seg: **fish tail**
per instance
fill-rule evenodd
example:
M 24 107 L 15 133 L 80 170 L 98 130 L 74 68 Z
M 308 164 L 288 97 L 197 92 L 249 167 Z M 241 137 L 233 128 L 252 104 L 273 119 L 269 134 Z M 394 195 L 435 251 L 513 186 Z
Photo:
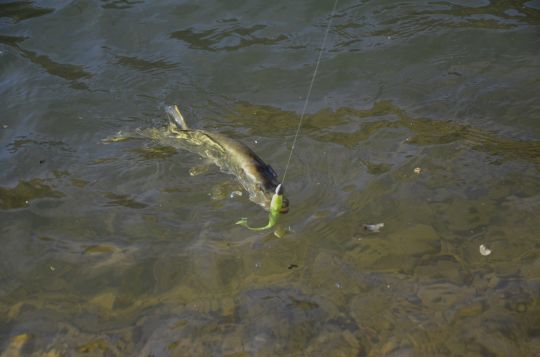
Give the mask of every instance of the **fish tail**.
M 170 106 L 166 106 L 165 109 L 166 112 L 173 123 L 182 130 L 187 130 L 189 129 L 177 105 L 172 105 Z

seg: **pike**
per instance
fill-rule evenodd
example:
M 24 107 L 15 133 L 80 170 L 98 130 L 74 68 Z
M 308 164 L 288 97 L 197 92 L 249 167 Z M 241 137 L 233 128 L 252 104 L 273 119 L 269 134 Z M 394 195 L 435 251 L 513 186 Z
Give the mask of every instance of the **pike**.
M 160 128 L 137 129 L 137 134 L 157 141 L 161 144 L 187 150 L 209 160 L 224 172 L 234 175 L 243 188 L 248 192 L 250 200 L 259 205 L 269 212 L 269 222 L 265 227 L 257 228 L 249 227 L 245 218 L 236 223 L 249 229 L 256 230 L 268 229 L 274 226 L 280 213 L 287 213 L 289 205 L 288 199 L 284 197 L 283 187 L 278 183 L 278 176 L 271 166 L 266 164 L 260 157 L 245 144 L 221 134 L 189 128 L 179 109 L 175 104 L 164 108 L 170 119 L 168 127 Z M 103 140 L 107 142 L 113 142 L 125 140 L 127 136 L 121 135 Z

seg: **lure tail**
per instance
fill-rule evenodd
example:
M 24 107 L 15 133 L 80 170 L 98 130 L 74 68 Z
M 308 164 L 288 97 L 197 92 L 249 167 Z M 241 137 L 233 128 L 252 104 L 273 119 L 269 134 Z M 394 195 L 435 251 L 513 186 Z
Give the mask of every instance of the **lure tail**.
M 276 223 L 272 224 L 269 220 L 269 222 L 266 226 L 262 227 L 253 227 L 249 226 L 247 218 L 243 218 L 241 219 L 234 224 L 236 224 L 240 225 L 250 230 L 257 231 L 261 231 L 272 228 L 275 224 Z
M 270 206 L 269 220 L 267 225 L 263 227 L 250 227 L 247 222 L 247 218 L 243 218 L 235 223 L 246 228 L 255 231 L 260 231 L 272 228 L 277 224 L 280 212 L 282 207 L 283 201 L 283 189 L 280 183 L 276 188 L 276 190 L 272 198 Z

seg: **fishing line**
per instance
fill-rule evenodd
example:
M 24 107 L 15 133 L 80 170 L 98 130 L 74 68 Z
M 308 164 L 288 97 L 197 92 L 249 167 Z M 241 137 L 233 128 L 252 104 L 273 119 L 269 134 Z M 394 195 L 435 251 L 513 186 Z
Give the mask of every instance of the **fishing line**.
M 302 111 L 296 131 L 286 166 L 281 183 L 284 184 L 287 172 L 297 140 L 307 108 L 313 87 L 321 60 L 325 45 L 329 32 L 335 12 L 339 0 L 335 0 L 334 4 L 326 30 L 319 53 L 315 68 L 313 73 Z

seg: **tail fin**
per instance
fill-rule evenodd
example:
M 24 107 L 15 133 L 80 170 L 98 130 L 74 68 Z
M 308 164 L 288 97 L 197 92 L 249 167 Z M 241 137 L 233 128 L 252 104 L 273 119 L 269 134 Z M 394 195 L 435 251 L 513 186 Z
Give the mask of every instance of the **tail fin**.
M 187 130 L 189 129 L 180 111 L 176 105 L 172 105 L 170 106 L 166 106 L 165 109 L 166 112 L 169 116 L 172 122 L 182 130 Z

